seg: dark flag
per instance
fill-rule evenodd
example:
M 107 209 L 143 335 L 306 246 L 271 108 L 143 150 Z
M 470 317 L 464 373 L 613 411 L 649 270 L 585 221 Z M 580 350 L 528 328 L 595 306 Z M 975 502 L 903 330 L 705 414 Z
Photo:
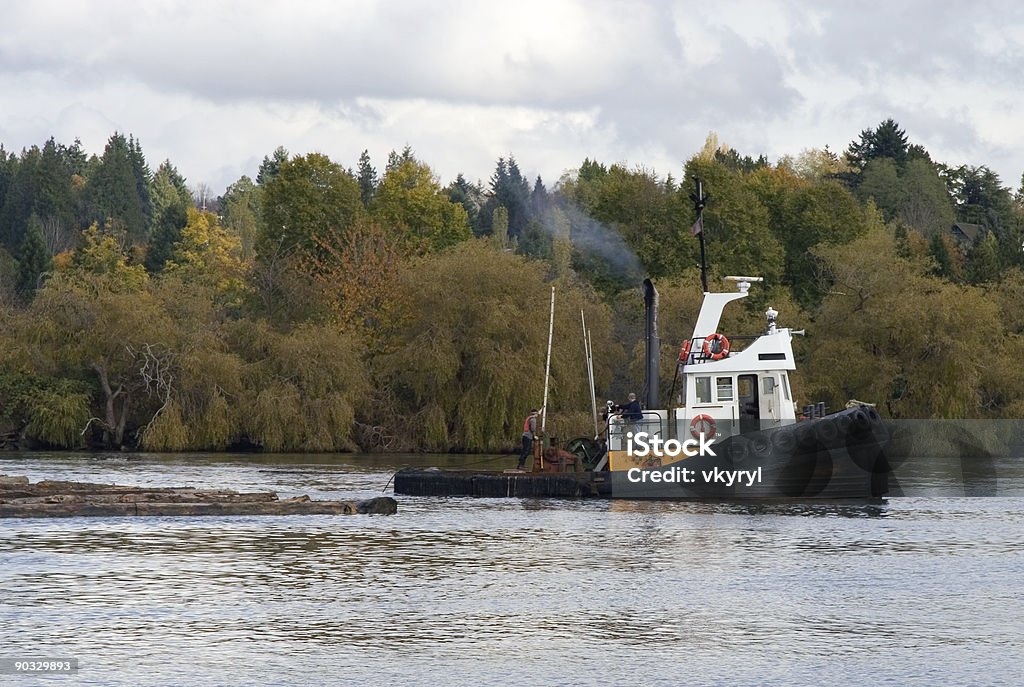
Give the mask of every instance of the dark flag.
M 703 224 L 702 217 L 698 217 L 695 223 L 690 227 L 690 235 L 695 236 L 702 233 L 703 229 Z

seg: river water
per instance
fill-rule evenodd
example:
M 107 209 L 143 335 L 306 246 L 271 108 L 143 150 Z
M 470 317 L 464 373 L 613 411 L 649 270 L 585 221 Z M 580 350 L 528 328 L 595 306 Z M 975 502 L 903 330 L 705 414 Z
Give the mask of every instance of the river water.
M 943 495 L 894 498 L 873 505 L 750 505 L 695 503 L 400 497 L 396 516 L 339 516 L 25 519 L 0 521 L 0 658 L 78 659 L 77 675 L 0 676 L 2 684 L 174 685 L 339 684 L 504 685 L 851 684 L 1020 684 L 1024 647 L 1024 483 L 987 499 Z M 0 453 L 0 473 L 130 484 L 273 489 L 283 497 L 363 498 L 380 495 L 394 470 L 405 464 L 508 466 L 512 457 L 229 456 Z

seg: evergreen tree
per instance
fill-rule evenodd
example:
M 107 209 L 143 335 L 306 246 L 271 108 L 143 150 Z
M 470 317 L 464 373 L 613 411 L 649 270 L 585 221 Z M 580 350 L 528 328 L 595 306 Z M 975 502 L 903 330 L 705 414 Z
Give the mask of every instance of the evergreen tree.
M 585 158 L 579 169 L 577 177 L 578 181 L 598 181 L 604 178 L 607 174 L 608 170 L 603 164 Z
M 0 143 L 0 210 L 2 210 L 6 197 L 9 188 L 17 171 L 18 159 L 14 154 L 6 151 L 2 143 Z
M 548 208 L 549 202 L 549 196 L 540 174 L 536 178 L 530 197 L 531 217 L 538 218 L 544 215 Z
M 152 174 L 146 161 L 139 141 L 130 135 L 129 140 L 129 152 L 132 170 L 135 181 L 135 188 L 139 198 L 143 214 L 147 222 L 145 228 L 147 237 L 152 219 L 152 202 L 150 191 L 152 180 Z
M 43 147 L 39 162 L 37 196 L 33 204 L 35 213 L 44 220 L 52 221 L 62 226 L 68 226 L 73 220 L 73 203 L 71 183 L 71 169 L 62 146 L 59 148 L 52 136 Z
M 493 210 L 499 206 L 505 207 L 509 214 L 509 238 L 515 238 L 520 236 L 531 218 L 530 197 L 530 187 L 528 182 L 522 175 L 514 157 L 510 156 L 508 160 L 499 157 L 495 171 L 491 178 L 491 195 L 484 209 L 484 213 L 489 217 L 493 216 Z
M 596 211 L 598 204 L 598 197 L 604 181 L 607 177 L 609 172 L 605 165 L 585 158 L 578 171 L 575 180 L 571 180 L 568 186 L 564 190 L 566 195 L 571 198 L 576 206 L 585 213 L 592 214 Z
M 169 159 L 162 162 L 153 176 L 150 186 L 150 195 L 152 207 L 153 225 L 154 233 L 166 209 L 173 205 L 183 204 L 187 207 L 192 205 L 192 196 L 186 184 L 186 181 Z
M 1012 197 L 1008 188 L 1002 186 L 999 176 L 986 166 L 971 167 L 966 165 L 952 170 L 947 170 L 947 186 L 951 186 L 951 194 L 956 205 L 957 218 L 961 221 L 985 225 L 1001 239 L 1007 229 L 1013 225 Z
M 41 153 L 38 147 L 34 146 L 23 151 L 13 168 L 13 173 L 8 186 L 0 216 L 0 239 L 5 247 L 13 254 L 17 252 L 24 237 L 24 231 L 38 195 L 38 175 Z
M 176 243 L 181 240 L 182 232 L 188 221 L 187 210 L 189 206 L 182 198 L 172 200 L 172 204 L 164 208 L 152 235 L 147 248 L 144 264 L 145 268 L 151 273 L 156 273 L 162 270 L 167 262 L 173 257 Z
M 860 140 L 851 142 L 846 152 L 846 160 L 857 172 L 861 172 L 871 160 L 878 158 L 891 158 L 897 166 L 901 167 L 906 162 L 908 155 L 908 140 L 906 134 L 892 118 L 883 121 L 875 130 L 866 129 L 861 132 Z M 915 151 L 915 156 L 919 156 L 924 150 L 921 148 Z
M 454 181 L 449 184 L 445 189 L 449 199 L 454 203 L 462 205 L 466 212 L 474 236 L 480 236 L 486 234 L 486 227 L 490 226 L 488 221 L 484 221 L 481 210 L 484 204 L 484 195 L 483 190 L 479 184 L 470 184 L 465 178 L 463 174 L 459 173 Z
M 288 161 L 290 156 L 287 150 L 283 146 L 279 146 L 273 151 L 272 156 L 265 156 L 259 168 L 256 180 L 256 184 L 262 187 L 269 183 L 279 173 L 281 165 Z
M 957 270 L 949 247 L 942 234 L 934 234 L 929 242 L 929 252 L 935 261 L 935 265 L 933 271 L 936 276 L 943 277 L 947 279 L 954 280 L 958 278 Z
M 994 234 L 986 233 L 984 237 L 980 239 L 970 252 L 967 259 L 966 274 L 969 281 L 973 284 L 981 284 L 996 281 L 1001 273 L 1000 255 L 999 246 Z
M 0 199 L 0 242 L 14 253 L 20 245 L 30 216 L 35 213 L 41 222 L 44 239 L 52 250 L 62 250 L 74 242 L 77 235 L 81 179 L 73 176 L 71 159 L 67 148 L 58 144 L 51 137 L 41 150 L 35 146 L 23 152 L 20 160 L 8 155 L 0 148 L 0 190 L 4 191 Z
M 25 300 L 30 300 L 34 294 L 38 285 L 40 276 L 52 270 L 52 259 L 43 237 L 41 221 L 37 215 L 33 214 L 30 218 L 19 251 L 17 290 L 24 296 Z
M 378 183 L 376 171 L 372 165 L 368 150 L 364 149 L 360 156 L 358 164 L 358 174 L 357 178 L 359 182 L 361 197 L 364 207 L 368 207 L 372 199 Z
M 524 228 L 521 234 L 510 241 L 516 252 L 522 255 L 541 260 L 552 260 L 554 255 L 552 234 L 539 219 L 532 219 Z
M 417 162 L 412 148 L 407 144 L 400 154 L 393 150 L 389 154 L 386 169 L 386 173 L 398 169 L 403 163 L 410 162 Z
M 70 147 L 63 147 L 63 151 L 70 171 L 72 175 L 77 175 L 84 178 L 87 173 L 87 169 L 88 157 L 82 147 L 80 139 L 76 138 Z
M 144 176 L 144 169 L 139 167 L 139 153 L 133 139 L 131 143 L 121 134 L 116 132 L 109 140 L 99 164 L 89 181 L 89 186 L 94 218 L 102 224 L 108 223 L 124 231 L 133 242 L 143 242 L 149 227 L 148 211 L 149 199 L 147 190 L 145 199 L 139 194 L 140 175 Z M 148 190 L 148 178 L 144 178 L 145 184 Z
M 736 172 L 751 172 L 761 168 L 768 167 L 768 161 L 765 155 L 761 155 L 755 160 L 748 155 L 743 157 L 734 149 L 722 146 L 714 152 L 714 159 L 722 164 L 729 169 Z

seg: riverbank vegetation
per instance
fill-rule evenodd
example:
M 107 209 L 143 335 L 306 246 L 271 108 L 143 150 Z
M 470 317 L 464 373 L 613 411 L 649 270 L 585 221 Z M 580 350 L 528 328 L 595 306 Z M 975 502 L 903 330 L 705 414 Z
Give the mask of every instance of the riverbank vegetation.
M 592 330 L 598 394 L 619 399 L 642 386 L 642 278 L 651 276 L 661 293 L 662 389 L 667 397 L 679 343 L 689 334 L 700 303 L 698 242 L 688 232 L 696 217 L 690 197 L 698 177 L 712 196 L 703 221 L 713 285 L 725 274 L 758 274 L 766 280 L 723 325 L 725 333 L 757 334 L 768 304 L 780 311 L 783 325 L 808 330 L 796 343 L 800 369 L 795 379 L 800 403 L 823 400 L 833 409 L 851 398 L 874 402 L 892 418 L 1017 418 L 1024 414 L 1024 272 L 1024 201 L 985 166 L 944 166 L 889 120 L 862 132 L 842 154 L 815 148 L 771 163 L 719 145 L 713 136 L 676 176 L 587 159 L 552 185 L 525 178 L 515 158 L 500 158 L 488 182 L 469 182 L 462 174 L 446 185 L 411 149 L 392 153 L 379 174 L 366 152 L 351 170 L 319 153 L 292 154 L 280 148 L 265 158 L 254 180 L 243 176 L 216 198 L 204 184 L 190 188 L 170 160 L 151 170 L 138 140 L 115 133 L 100 156 L 51 140 L 16 154 L 0 150 L 0 433 L 36 447 L 136 447 L 148 450 L 498 450 L 516 443 L 523 414 L 542 400 L 550 289 L 557 292 L 549 422 L 560 437 L 591 432 L 580 311 Z

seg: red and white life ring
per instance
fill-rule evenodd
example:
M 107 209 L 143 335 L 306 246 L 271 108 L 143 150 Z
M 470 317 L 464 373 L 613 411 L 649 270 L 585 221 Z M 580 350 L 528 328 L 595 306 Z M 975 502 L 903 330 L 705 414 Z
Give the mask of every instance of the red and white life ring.
M 681 362 L 686 363 L 691 352 L 692 340 L 688 339 L 683 342 L 680 350 L 678 360 Z
M 714 418 L 706 414 L 699 414 L 692 419 L 690 426 L 691 435 L 698 440 L 702 433 L 706 436 L 715 436 L 716 430 L 716 424 Z
M 730 342 L 723 334 L 715 333 L 705 338 L 703 346 L 703 352 L 710 360 L 715 361 L 720 360 L 728 356 L 730 349 Z M 713 351 L 713 344 L 718 343 L 718 351 Z

